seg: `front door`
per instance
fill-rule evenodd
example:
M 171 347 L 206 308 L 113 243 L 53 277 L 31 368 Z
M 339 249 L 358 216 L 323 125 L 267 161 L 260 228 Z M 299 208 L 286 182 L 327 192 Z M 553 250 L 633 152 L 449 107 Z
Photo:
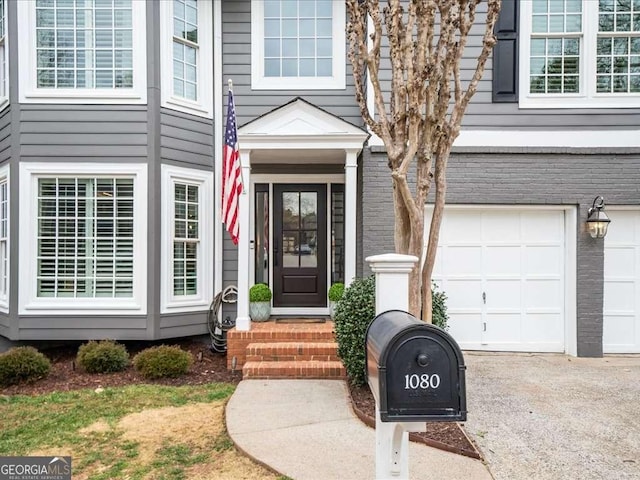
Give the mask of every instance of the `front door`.
M 309 185 L 297 184 L 277 184 L 273 186 L 274 198 L 273 263 L 273 307 L 327 307 L 327 277 L 326 244 L 327 232 L 326 185 L 316 184 Z

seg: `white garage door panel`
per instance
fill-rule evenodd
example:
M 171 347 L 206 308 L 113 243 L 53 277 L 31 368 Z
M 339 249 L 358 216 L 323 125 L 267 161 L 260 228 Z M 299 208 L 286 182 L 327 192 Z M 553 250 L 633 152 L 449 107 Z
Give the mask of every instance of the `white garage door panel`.
M 603 349 L 604 353 L 640 353 L 640 211 L 634 210 L 612 210 L 610 216 L 612 220 L 605 241 L 604 280 L 604 316 Z
M 564 351 L 564 210 L 535 211 L 486 207 L 482 209 L 451 208 L 445 211 L 441 231 L 438 257 L 434 271 L 434 279 L 447 294 L 450 332 L 463 349 L 518 351 Z

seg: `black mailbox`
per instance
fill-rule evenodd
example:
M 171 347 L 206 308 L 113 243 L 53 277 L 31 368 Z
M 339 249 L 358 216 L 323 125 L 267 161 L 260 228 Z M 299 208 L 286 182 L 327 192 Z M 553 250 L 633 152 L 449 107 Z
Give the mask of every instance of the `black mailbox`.
M 379 407 L 381 420 L 385 422 L 455 421 L 466 421 L 465 366 L 461 350 L 453 338 L 441 328 L 426 323 L 403 311 L 391 310 L 376 316 L 368 327 L 366 334 L 366 363 L 368 383 Z

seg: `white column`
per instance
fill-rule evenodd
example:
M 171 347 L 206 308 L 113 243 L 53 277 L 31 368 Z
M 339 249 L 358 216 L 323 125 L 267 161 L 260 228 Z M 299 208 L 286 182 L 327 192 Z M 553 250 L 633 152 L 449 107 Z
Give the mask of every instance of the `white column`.
M 388 479 L 409 480 L 409 448 L 408 431 L 424 431 L 424 423 L 381 422 L 379 406 L 376 402 L 376 479 Z M 409 274 L 418 258 L 414 256 L 394 254 L 384 254 L 365 258 L 376 277 L 376 316 L 388 310 L 408 310 Z
M 356 229 L 357 195 L 357 160 L 358 150 L 347 150 L 345 162 L 345 197 L 344 201 L 345 215 L 344 221 L 345 235 L 345 285 L 348 286 L 356 276 L 356 248 L 357 244 Z
M 376 277 L 376 315 L 392 309 L 404 310 L 407 311 L 409 304 L 409 274 L 414 265 L 419 260 L 415 256 L 396 254 L 383 254 L 365 258 Z
M 249 265 L 251 253 L 250 248 L 250 201 L 251 197 L 250 160 L 250 152 L 241 150 L 240 151 L 243 181 L 243 192 L 240 196 L 239 201 L 239 225 L 238 258 L 237 262 L 238 270 L 237 288 L 238 286 L 236 329 L 239 331 L 249 331 L 251 326 L 249 311 L 249 306 L 250 270 Z

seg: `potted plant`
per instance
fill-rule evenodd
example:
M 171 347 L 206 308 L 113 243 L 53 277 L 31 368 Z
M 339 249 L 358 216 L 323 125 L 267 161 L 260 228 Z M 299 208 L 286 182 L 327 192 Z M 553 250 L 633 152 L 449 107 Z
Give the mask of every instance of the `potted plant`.
M 334 320 L 335 310 L 338 301 L 342 298 L 344 291 L 345 287 L 343 283 L 339 282 L 332 284 L 328 292 L 329 305 L 330 311 L 330 316 L 332 320 Z
M 252 286 L 249 291 L 250 311 L 250 316 L 253 321 L 259 322 L 266 321 L 269 319 L 271 312 L 271 305 L 272 293 L 268 285 L 263 283 L 259 283 Z

